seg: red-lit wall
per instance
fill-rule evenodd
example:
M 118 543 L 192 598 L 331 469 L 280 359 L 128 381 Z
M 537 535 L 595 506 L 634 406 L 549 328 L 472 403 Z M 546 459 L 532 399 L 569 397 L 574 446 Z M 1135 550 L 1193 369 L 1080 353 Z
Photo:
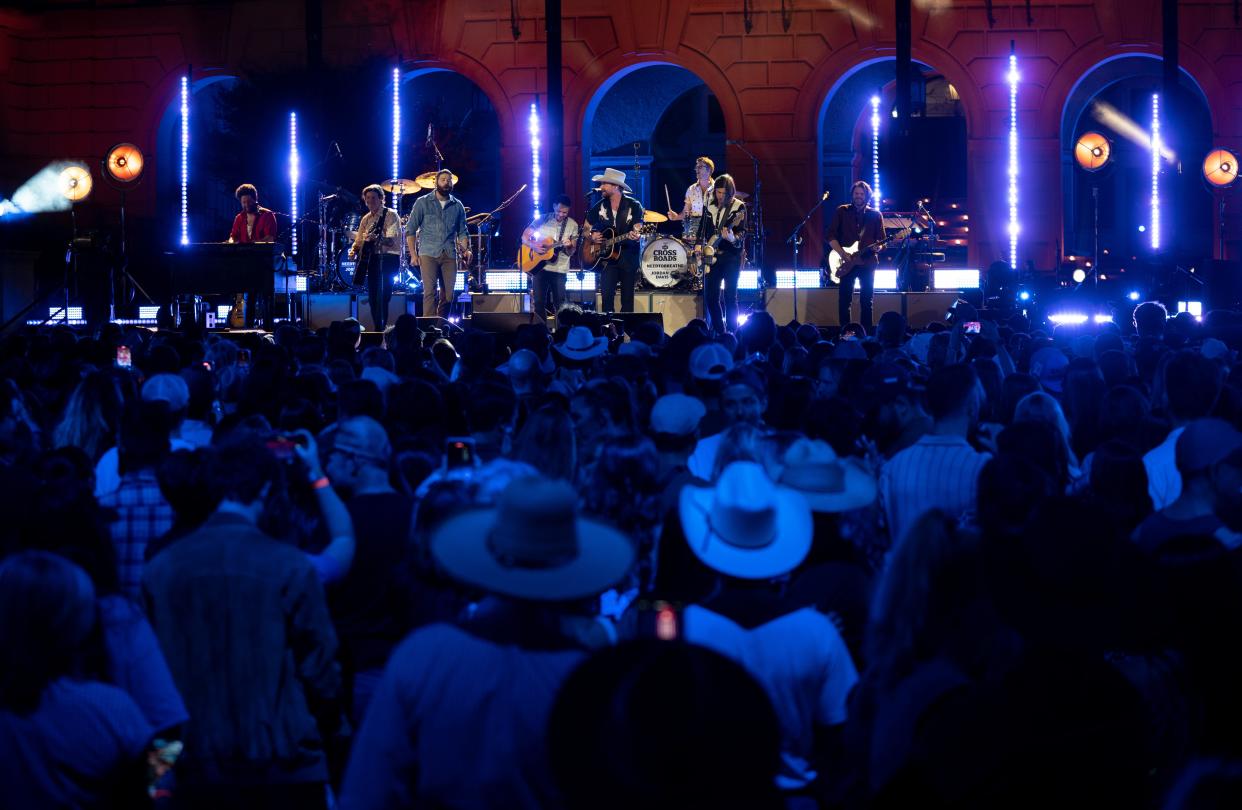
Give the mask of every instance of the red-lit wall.
M 820 191 L 817 134 L 824 97 L 837 80 L 859 62 L 894 55 L 893 2 L 787 0 L 789 29 L 783 27 L 778 0 L 753 0 L 753 29 L 746 34 L 738 0 L 564 0 L 564 167 L 568 188 L 582 188 L 580 143 L 585 111 L 594 93 L 618 70 L 646 62 L 667 62 L 693 70 L 720 100 L 729 138 L 741 138 L 763 160 L 770 260 L 785 261 L 782 240 Z M 27 176 L 52 158 L 97 156 L 116 141 L 131 140 L 153 151 L 158 123 L 184 67 L 244 76 L 250 70 L 305 64 L 304 1 L 254 0 L 236 3 L 100 8 L 36 13 L 0 12 L 0 146 L 5 180 Z M 990 29 L 983 2 L 914 1 L 913 57 L 943 72 L 961 95 L 967 120 L 971 262 L 984 265 L 1007 252 L 1003 205 L 1008 97 L 1004 77 L 1010 40 L 1016 40 L 1023 76 L 1021 95 L 1023 226 L 1021 256 L 1049 268 L 1062 233 L 1059 125 L 1065 101 L 1078 78 L 1107 58 L 1126 53 L 1159 54 L 1161 4 L 1156 0 L 1032 3 L 1033 24 L 1027 25 L 1023 2 L 995 3 L 995 25 Z M 323 55 L 328 64 L 348 64 L 379 56 L 404 64 L 452 68 L 472 80 L 487 94 L 499 114 L 502 133 L 503 188 L 516 188 L 530 173 L 523 112 L 545 86 L 542 1 L 518 0 L 520 39 L 512 36 L 508 0 L 324 0 Z M 1182 1 L 1180 63 L 1203 89 L 1212 111 L 1215 141 L 1235 150 L 1242 146 L 1242 30 L 1234 25 L 1232 3 Z M 154 183 L 144 184 L 129 198 L 133 214 L 155 216 Z M 730 165 L 748 167 L 746 156 L 731 150 Z M 155 153 L 152 164 L 172 156 Z

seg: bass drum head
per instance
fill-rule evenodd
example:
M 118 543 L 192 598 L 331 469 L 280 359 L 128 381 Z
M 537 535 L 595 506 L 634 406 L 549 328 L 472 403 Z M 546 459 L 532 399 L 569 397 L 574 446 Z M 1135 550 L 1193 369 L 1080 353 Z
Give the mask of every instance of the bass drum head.
M 650 241 L 642 252 L 641 271 L 644 279 L 652 288 L 665 288 L 674 287 L 685 279 L 688 271 L 690 254 L 686 246 L 681 240 L 671 237 L 663 237 Z

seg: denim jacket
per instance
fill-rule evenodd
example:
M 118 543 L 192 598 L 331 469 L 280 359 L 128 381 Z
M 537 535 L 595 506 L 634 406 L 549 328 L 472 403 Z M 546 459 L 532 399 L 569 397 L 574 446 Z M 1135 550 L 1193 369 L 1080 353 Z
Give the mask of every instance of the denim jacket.
M 217 513 L 193 533 L 168 547 L 147 565 L 144 580 L 151 621 L 190 717 L 185 727 L 185 752 L 177 771 L 186 782 L 224 784 L 266 784 L 323 781 L 327 776 L 323 747 L 313 710 L 335 699 L 340 686 L 340 671 L 335 659 L 337 643 L 320 582 L 305 554 L 264 534 L 242 517 Z
M 443 253 L 451 256 L 455 255 L 456 248 L 455 241 L 467 236 L 465 210 L 462 204 L 457 198 L 450 194 L 446 205 L 442 206 L 434 192 L 422 196 L 415 202 L 407 224 L 406 232 L 411 234 L 421 229 L 418 252 L 420 256 L 440 257 Z

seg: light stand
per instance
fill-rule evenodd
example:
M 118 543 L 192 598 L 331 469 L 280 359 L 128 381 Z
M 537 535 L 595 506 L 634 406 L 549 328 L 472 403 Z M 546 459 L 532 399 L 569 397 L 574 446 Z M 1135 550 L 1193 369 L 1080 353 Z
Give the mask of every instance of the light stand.
M 1219 242 L 1219 258 L 1225 261 L 1226 251 L 1225 208 L 1226 204 L 1224 191 L 1235 184 L 1238 177 L 1238 157 L 1227 149 L 1217 148 L 1209 153 L 1205 159 L 1202 167 L 1204 180 L 1213 191 L 1218 192 Z
M 1111 163 L 1111 142 L 1099 132 L 1086 132 L 1079 137 L 1074 146 L 1074 158 L 1081 169 L 1093 176 Z M 1093 214 L 1093 253 L 1091 276 L 1093 291 L 1098 287 L 1098 277 L 1100 269 L 1099 236 L 1099 184 L 1098 179 L 1092 184 Z M 1012 268 L 1016 275 L 1019 268 Z
M 117 262 L 111 265 L 109 271 L 109 321 L 116 320 L 116 283 L 115 272 L 118 266 L 125 279 L 151 304 L 156 303 L 128 271 L 128 261 L 126 235 L 126 191 L 140 183 L 144 172 L 145 159 L 141 150 L 132 143 L 121 143 L 112 147 L 104 157 L 102 174 L 105 180 L 120 192 L 120 253 Z

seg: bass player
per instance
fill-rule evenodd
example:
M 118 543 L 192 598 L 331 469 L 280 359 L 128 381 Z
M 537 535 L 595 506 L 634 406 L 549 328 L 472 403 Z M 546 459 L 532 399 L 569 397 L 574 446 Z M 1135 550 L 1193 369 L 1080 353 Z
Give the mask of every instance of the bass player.
M 842 246 L 856 243 L 860 248 L 880 242 L 884 239 L 883 219 L 879 211 L 868 206 L 873 190 L 865 181 L 859 180 L 851 188 L 851 203 L 838 206 L 828 230 L 828 238 L 831 249 L 844 261 L 849 262 L 850 256 Z M 843 326 L 851 322 L 851 305 L 856 278 L 860 287 L 860 322 L 869 332 L 873 325 L 873 309 L 874 277 L 879 258 L 873 249 L 865 249 L 865 255 L 858 256 L 854 266 L 840 278 L 838 309 L 839 323 Z
M 742 234 L 745 230 L 746 207 L 736 196 L 736 185 L 730 174 L 722 174 L 714 179 L 712 197 L 703 209 L 695 251 L 702 264 L 703 276 L 704 307 L 710 329 L 717 334 L 735 330 L 738 310 L 737 288 L 740 274 L 742 255 Z

